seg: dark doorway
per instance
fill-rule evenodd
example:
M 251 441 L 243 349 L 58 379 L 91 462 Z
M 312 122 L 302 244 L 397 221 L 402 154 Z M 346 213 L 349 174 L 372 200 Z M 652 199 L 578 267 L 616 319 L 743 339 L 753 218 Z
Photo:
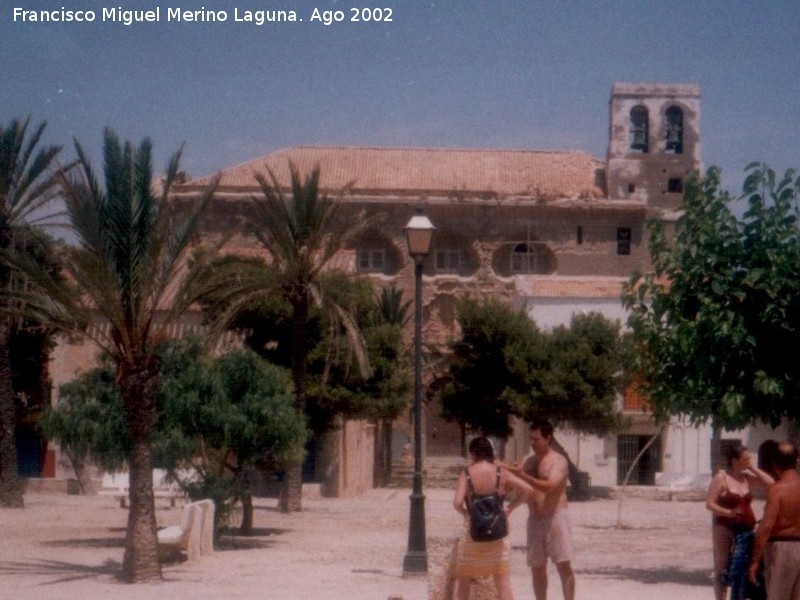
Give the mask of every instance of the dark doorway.
M 44 441 L 38 431 L 32 427 L 23 425 L 16 428 L 17 465 L 18 475 L 22 477 L 41 477 L 42 471 Z
M 439 403 L 435 401 L 424 404 L 425 443 L 424 447 L 426 456 L 462 456 L 461 441 L 461 428 L 457 423 L 445 421 L 440 415 L 441 409 Z
M 641 457 L 631 473 L 627 484 L 634 485 L 655 485 L 655 473 L 661 469 L 661 440 L 657 439 Z M 623 484 L 627 473 L 636 458 L 652 437 L 648 435 L 618 435 L 618 468 L 617 485 Z

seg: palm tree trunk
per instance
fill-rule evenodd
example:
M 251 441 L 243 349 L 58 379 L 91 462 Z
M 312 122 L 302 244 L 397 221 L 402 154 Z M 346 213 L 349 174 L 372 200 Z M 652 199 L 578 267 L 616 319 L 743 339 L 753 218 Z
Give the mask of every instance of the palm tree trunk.
M 306 387 L 308 352 L 307 347 L 308 319 L 309 311 L 308 292 L 303 289 L 290 292 L 293 309 L 292 320 L 291 364 L 292 376 L 295 389 L 295 402 L 298 409 L 305 413 L 306 403 Z M 287 466 L 284 482 L 279 501 L 279 507 L 282 512 L 298 512 L 302 510 L 302 464 L 295 464 Z
M 142 367 L 122 374 L 119 385 L 125 404 L 126 420 L 131 438 L 131 446 L 129 455 L 130 493 L 130 505 L 123 562 L 123 576 L 127 582 L 139 582 L 160 580 L 162 576 L 159 560 L 152 473 L 153 469 L 151 443 L 151 438 L 156 416 L 157 371 Z
M 21 485 L 18 475 L 16 440 L 15 436 L 16 424 L 16 415 L 9 350 L 9 341 L 11 333 L 11 317 L 0 317 L 0 507 L 11 508 L 24 508 L 24 502 Z M 10 226 L 4 216 L 0 225 L 0 248 L 7 249 L 11 246 L 12 235 Z M 11 274 L 8 266 L 0 264 L 0 288 L 6 290 L 10 287 Z
M 11 381 L 11 371 L 8 344 L 10 332 L 9 318 L 0 318 L 0 507 L 9 508 L 22 508 L 24 504 L 22 489 L 17 471 L 17 452 L 15 436 L 16 418 L 14 399 L 14 394 Z
M 392 446 L 392 422 L 388 419 L 380 419 L 375 430 L 375 446 L 373 471 L 374 487 L 387 487 L 391 479 L 392 470 L 391 469 L 392 458 L 391 454 Z
M 302 510 L 302 465 L 290 465 L 286 470 L 282 489 L 279 500 L 279 507 L 282 512 L 298 512 Z

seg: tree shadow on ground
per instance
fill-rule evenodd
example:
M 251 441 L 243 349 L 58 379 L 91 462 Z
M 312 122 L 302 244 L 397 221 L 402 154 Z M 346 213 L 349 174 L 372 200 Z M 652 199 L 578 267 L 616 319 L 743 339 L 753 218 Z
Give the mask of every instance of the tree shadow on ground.
M 581 527 L 585 529 L 595 530 L 616 531 L 664 531 L 668 529 L 667 527 L 659 526 L 633 526 L 622 522 L 620 525 L 582 525 Z
M 99 565 L 90 565 L 52 560 L 40 560 L 27 562 L 17 561 L 10 561 L 0 562 L 0 575 L 23 575 L 51 576 L 54 578 L 41 585 L 56 585 L 62 583 L 84 579 L 88 579 L 103 575 L 117 577 L 121 569 L 121 563 L 110 559 Z
M 672 583 L 690 586 L 711 586 L 710 570 L 706 569 L 694 569 L 688 570 L 677 567 L 649 568 L 632 568 L 604 567 L 602 568 L 576 570 L 577 575 L 581 574 L 619 580 L 631 580 L 647 584 L 653 584 Z
M 272 528 L 253 528 L 251 534 L 246 536 L 240 534 L 237 529 L 226 528 L 215 544 L 215 550 L 222 551 L 234 551 L 267 548 L 273 546 L 276 540 L 273 538 L 290 532 L 290 529 Z
M 98 548 L 125 548 L 125 538 L 87 538 L 85 539 L 77 539 L 55 540 L 43 542 L 43 545 L 53 547 Z

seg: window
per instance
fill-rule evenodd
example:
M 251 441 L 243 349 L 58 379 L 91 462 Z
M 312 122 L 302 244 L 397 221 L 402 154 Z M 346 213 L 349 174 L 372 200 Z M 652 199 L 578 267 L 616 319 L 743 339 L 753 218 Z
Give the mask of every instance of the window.
M 670 193 L 683 193 L 683 182 L 682 178 L 669 178 L 668 182 L 667 191 Z
M 371 249 L 359 249 L 357 253 L 358 259 L 358 270 L 364 272 L 383 272 L 386 262 L 384 249 L 378 248 L 373 248 Z
M 515 246 L 511 254 L 511 269 L 512 273 L 532 273 L 536 272 L 536 255 L 532 244 L 523 243 Z
M 665 116 L 665 151 L 668 153 L 681 154 L 683 151 L 683 111 L 679 108 L 674 106 L 667 109 Z
M 577 226 L 576 235 L 576 241 L 578 245 L 582 245 L 583 243 L 583 231 L 582 226 Z
M 631 229 L 628 227 L 617 228 L 617 255 L 630 255 L 631 247 Z
M 629 183 L 628 186 L 628 193 L 631 194 L 635 193 L 636 189 L 636 185 L 633 183 Z
M 442 250 L 437 250 L 435 254 L 436 260 L 436 272 L 458 274 L 461 270 L 461 252 L 458 250 L 452 250 L 444 249 Z
M 643 106 L 639 105 L 632 108 L 630 112 L 629 147 L 633 152 L 648 153 L 648 110 Z

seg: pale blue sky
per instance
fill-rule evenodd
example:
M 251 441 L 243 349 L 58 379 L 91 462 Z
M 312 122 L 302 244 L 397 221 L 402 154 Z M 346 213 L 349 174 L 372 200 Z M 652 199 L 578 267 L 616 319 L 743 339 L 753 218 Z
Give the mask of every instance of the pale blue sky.
M 697 83 L 701 89 L 701 130 L 704 166 L 720 165 L 725 185 L 738 193 L 746 163 L 763 160 L 778 170 L 800 166 L 797 143 L 800 136 L 800 6 L 794 0 L 761 2 L 685 0 L 550 1 L 494 0 L 203 0 L 2 0 L 0 12 L 0 122 L 28 115 L 49 122 L 47 140 L 63 144 L 69 158 L 73 135 L 99 160 L 102 128 L 108 124 L 129 140 L 151 136 L 157 149 L 157 169 L 164 167 L 166 156 L 185 142 L 183 166 L 193 176 L 202 176 L 293 144 L 464 147 L 584 150 L 604 160 L 608 133 L 608 97 L 614 81 Z M 13 22 L 13 8 L 94 9 L 99 14 L 96 23 L 37 24 Z M 313 8 L 344 11 L 347 20 L 353 7 L 391 7 L 393 23 L 310 23 Z M 161 22 L 128 26 L 99 20 L 103 6 L 161 10 Z M 232 22 L 234 10 L 295 9 L 303 23 L 267 23 L 262 26 Z M 227 23 L 166 23 L 166 8 L 227 10 Z

